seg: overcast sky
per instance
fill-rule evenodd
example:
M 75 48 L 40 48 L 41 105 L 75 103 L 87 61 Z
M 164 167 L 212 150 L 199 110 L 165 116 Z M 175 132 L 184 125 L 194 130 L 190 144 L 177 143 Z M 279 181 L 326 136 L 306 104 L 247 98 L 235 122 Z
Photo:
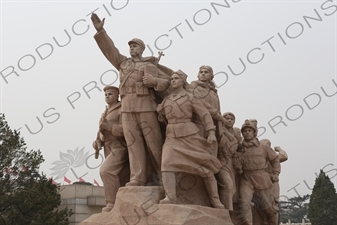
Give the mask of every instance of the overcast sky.
M 135 37 L 141 38 L 147 45 L 144 55 L 156 55 L 160 49 L 165 53 L 160 63 L 175 70 L 182 69 L 188 76 L 189 82 L 197 79 L 198 68 L 202 65 L 211 65 L 216 75 L 214 79 L 219 91 L 222 112 L 233 111 L 237 118 L 235 126 L 241 127 L 244 119 L 258 119 L 260 138 L 269 138 L 274 146 L 280 146 L 288 152 L 289 160 L 282 164 L 281 181 L 281 194 L 289 197 L 311 193 L 316 175 L 322 167 L 336 185 L 337 178 L 336 117 L 337 112 L 336 27 L 337 1 L 287 1 L 283 0 L 241 1 L 139 1 L 133 0 L 105 1 L 16 1 L 1 1 L 0 60 L 0 109 L 13 129 L 19 129 L 29 149 L 42 150 L 45 160 L 40 169 L 49 177 L 53 176 L 59 182 L 63 183 L 63 174 L 74 183 L 81 177 L 91 183 L 95 179 L 101 184 L 98 168 L 102 159 L 94 160 L 91 144 L 96 137 L 98 121 L 105 108 L 103 85 L 120 85 L 116 70 L 103 56 L 93 38 L 95 30 L 91 24 L 90 15 L 94 10 L 105 22 L 105 28 L 122 54 L 128 55 L 128 41 Z

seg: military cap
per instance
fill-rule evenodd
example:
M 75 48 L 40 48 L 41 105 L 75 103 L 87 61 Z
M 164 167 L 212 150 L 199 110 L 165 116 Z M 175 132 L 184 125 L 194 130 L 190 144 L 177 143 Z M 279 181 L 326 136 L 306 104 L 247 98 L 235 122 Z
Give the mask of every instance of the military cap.
M 139 45 L 144 50 L 145 49 L 145 45 L 143 41 L 142 40 L 137 38 L 135 38 L 131 39 L 128 43 L 130 46 L 131 43 L 135 43 Z
M 111 90 L 117 93 L 118 95 L 119 93 L 119 88 L 118 88 L 114 86 L 107 86 L 103 88 L 104 93 L 106 90 Z
M 205 69 L 208 70 L 213 76 L 213 70 L 211 66 L 207 65 L 204 65 L 200 67 L 199 70 L 200 71 L 201 69 Z
M 204 65 L 200 67 L 199 70 L 199 74 L 202 69 L 206 69 L 210 74 L 211 75 L 210 79 L 213 80 L 214 76 L 212 67 L 208 65 Z
M 188 76 L 181 70 L 180 69 L 171 73 L 173 74 L 171 75 L 175 74 L 179 75 L 179 77 L 183 79 L 185 81 L 186 81 Z
M 252 128 L 256 133 L 257 131 L 257 124 L 253 122 L 250 120 L 246 119 L 244 123 L 241 128 L 241 132 L 244 132 L 242 131 L 246 128 Z
M 231 112 L 225 112 L 223 115 L 223 117 L 226 117 L 228 115 L 232 116 L 235 120 L 236 119 L 234 114 Z

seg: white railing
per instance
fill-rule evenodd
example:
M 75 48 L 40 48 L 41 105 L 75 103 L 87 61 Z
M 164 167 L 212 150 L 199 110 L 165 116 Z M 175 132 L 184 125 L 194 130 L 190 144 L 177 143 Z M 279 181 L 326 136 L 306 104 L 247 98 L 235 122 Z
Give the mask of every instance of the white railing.
M 311 223 L 305 223 L 307 222 L 303 223 L 282 223 L 281 221 L 280 225 L 311 225 Z
M 280 225 L 311 225 L 311 223 L 308 223 L 304 221 L 304 220 L 303 218 L 301 223 L 292 223 L 289 219 L 287 223 L 282 223 L 281 221 Z

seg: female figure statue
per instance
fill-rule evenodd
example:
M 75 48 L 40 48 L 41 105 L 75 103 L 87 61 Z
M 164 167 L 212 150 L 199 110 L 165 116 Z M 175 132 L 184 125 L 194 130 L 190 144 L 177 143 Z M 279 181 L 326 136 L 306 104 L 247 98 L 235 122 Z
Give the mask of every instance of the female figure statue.
M 211 115 L 202 103 L 190 93 L 185 90 L 187 83 L 186 79 L 187 75 L 180 70 L 172 73 L 171 80 L 172 93 L 164 99 L 162 103 L 157 108 L 159 115 L 159 120 L 167 123 L 165 144 L 163 145 L 162 158 L 162 165 L 161 169 L 163 186 L 165 190 L 166 197 L 159 204 L 169 204 L 176 203 L 177 199 L 176 192 L 176 183 L 175 172 L 184 172 L 201 176 L 209 197 L 211 205 L 216 208 L 224 208 L 219 199 L 217 186 L 217 182 L 214 175 L 220 170 L 221 164 L 216 156 L 212 156 L 212 148 L 211 144 L 216 141 L 215 132 L 215 127 Z M 196 114 L 202 121 L 206 132 L 207 140 L 198 133 L 199 129 L 191 120 Z

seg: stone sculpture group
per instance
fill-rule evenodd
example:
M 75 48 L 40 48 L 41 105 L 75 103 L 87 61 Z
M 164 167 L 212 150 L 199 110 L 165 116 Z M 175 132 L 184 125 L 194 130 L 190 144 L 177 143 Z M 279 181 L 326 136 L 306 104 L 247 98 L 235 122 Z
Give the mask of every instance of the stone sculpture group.
M 146 46 L 142 40 L 135 38 L 128 42 L 130 58 L 121 54 L 103 28 L 104 22 L 95 13 L 91 18 L 97 32 L 94 37 L 100 49 L 110 63 L 120 72 L 120 87 L 106 86 L 104 90 L 107 106 L 100 119 L 97 137 L 93 144 L 97 157 L 103 146 L 105 159 L 100 169 L 100 175 L 103 181 L 107 205 L 101 211 L 109 214 L 114 208 L 119 187 L 142 187 L 156 186 L 163 188 L 165 195 L 157 204 L 161 205 L 172 204 L 196 204 L 217 208 L 217 212 L 229 212 L 231 223 L 245 225 L 278 225 L 278 209 L 280 162 L 287 160 L 287 153 L 279 147 L 272 148 L 268 139 L 257 140 L 257 121 L 253 119 L 246 119 L 240 128 L 234 127 L 235 115 L 229 111 L 221 115 L 219 99 L 213 79 L 213 67 L 205 65 L 200 67 L 196 81 L 188 83 L 186 74 L 181 70 L 174 71 L 169 68 L 159 64 L 160 54 L 158 58 L 141 56 Z M 189 188 L 190 193 L 202 195 L 189 198 L 180 194 L 182 178 L 186 178 L 184 182 Z M 199 186 L 193 185 L 197 180 L 201 181 Z M 197 200 L 206 194 L 205 200 Z M 188 181 L 187 177 L 194 177 Z

